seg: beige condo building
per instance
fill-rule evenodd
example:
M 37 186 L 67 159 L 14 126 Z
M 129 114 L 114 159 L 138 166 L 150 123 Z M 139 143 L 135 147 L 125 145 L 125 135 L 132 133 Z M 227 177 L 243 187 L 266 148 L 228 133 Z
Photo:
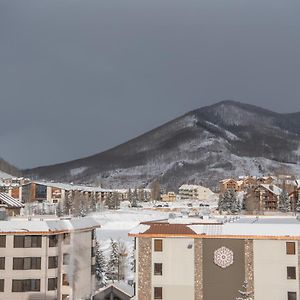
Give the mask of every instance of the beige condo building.
M 20 219 L 7 221 L 0 221 L 0 299 L 11 300 L 69 300 L 90 299 L 94 292 L 95 280 L 95 229 L 100 226 L 93 218 L 79 218 L 77 219 L 55 219 L 49 220 L 33 219 L 29 221 Z
M 172 219 L 142 223 L 129 234 L 135 238 L 136 282 L 135 291 L 137 300 L 151 300 L 155 299 L 172 300 L 176 299 L 195 300 L 232 300 L 242 296 L 239 292 L 242 288 L 243 282 L 247 281 L 247 290 L 254 300 L 299 300 L 300 245 L 300 223 L 296 217 L 253 217 L 236 218 L 229 223 L 221 217 L 204 220 L 193 218 Z

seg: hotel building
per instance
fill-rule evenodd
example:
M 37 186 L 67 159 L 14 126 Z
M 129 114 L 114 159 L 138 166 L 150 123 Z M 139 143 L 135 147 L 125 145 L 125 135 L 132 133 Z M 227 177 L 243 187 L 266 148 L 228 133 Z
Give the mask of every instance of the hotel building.
M 136 285 L 135 292 L 137 300 L 151 300 L 155 299 L 172 300 L 176 299 L 193 300 L 234 300 L 241 296 L 239 292 L 242 288 L 243 282 L 247 281 L 247 290 L 254 300 L 299 300 L 300 270 L 300 221 L 295 217 L 257 217 L 253 216 L 231 219 L 229 223 L 224 217 L 203 219 L 189 218 L 180 218 L 142 223 L 128 235 L 135 238 L 135 255 Z
M 67 300 L 90 299 L 94 292 L 95 280 L 95 229 L 100 226 L 93 218 L 79 218 L 77 219 L 55 219 L 47 220 L 35 219 L 29 220 L 15 219 L 8 221 L 0 221 L 0 299 L 11 300 Z

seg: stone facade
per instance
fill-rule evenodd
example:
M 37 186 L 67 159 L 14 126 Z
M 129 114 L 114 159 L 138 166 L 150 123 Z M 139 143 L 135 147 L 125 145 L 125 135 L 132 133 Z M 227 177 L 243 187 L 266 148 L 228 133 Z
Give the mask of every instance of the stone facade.
M 203 300 L 203 266 L 202 262 L 203 254 L 203 246 L 202 239 L 195 239 L 194 242 L 194 252 L 195 260 L 194 258 L 195 268 L 195 300 Z
M 254 291 L 254 273 L 253 246 L 253 240 L 245 240 L 245 280 L 247 280 L 248 284 L 248 292 L 252 291 L 253 293 Z M 253 298 L 254 300 L 254 296 L 253 294 Z
M 138 248 L 139 246 L 138 257 L 138 299 L 141 300 L 151 300 L 152 298 L 152 292 L 151 287 L 152 283 L 151 281 L 152 267 L 151 269 L 152 263 L 152 240 L 149 238 L 140 238 Z

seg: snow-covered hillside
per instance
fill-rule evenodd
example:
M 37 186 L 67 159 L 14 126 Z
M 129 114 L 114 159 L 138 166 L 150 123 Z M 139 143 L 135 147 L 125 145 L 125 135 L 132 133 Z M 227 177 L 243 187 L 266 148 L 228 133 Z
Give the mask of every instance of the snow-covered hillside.
M 154 179 L 158 179 L 165 188 L 175 190 L 183 183 L 197 184 L 214 187 L 220 179 L 233 176 L 246 175 L 264 175 L 278 173 L 300 174 L 300 157 L 299 153 L 300 137 L 300 121 L 299 114 L 280 114 L 272 112 L 253 106 L 231 101 L 226 101 L 196 110 L 163 125 L 145 134 L 107 151 L 87 158 L 56 165 L 27 170 L 26 174 L 37 176 L 41 178 L 79 182 L 101 183 L 105 187 L 120 187 L 149 186 Z

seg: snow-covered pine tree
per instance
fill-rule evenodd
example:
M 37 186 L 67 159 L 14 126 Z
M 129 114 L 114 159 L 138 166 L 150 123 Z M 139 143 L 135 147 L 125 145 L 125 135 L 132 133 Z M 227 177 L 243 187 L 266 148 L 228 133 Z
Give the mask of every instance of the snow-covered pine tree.
M 91 211 L 96 212 L 97 208 L 97 197 L 95 193 L 93 193 L 91 197 Z
M 289 212 L 291 209 L 291 205 L 290 200 L 288 196 L 288 193 L 284 190 L 283 189 L 280 195 L 279 194 L 278 205 L 278 209 L 282 212 Z
M 120 200 L 118 192 L 114 191 L 116 192 L 113 192 L 112 196 L 112 200 L 114 208 L 115 209 L 119 209 L 120 207 Z
M 137 189 L 135 189 L 132 195 L 131 207 L 137 207 L 138 205 L 138 194 Z
M 107 265 L 105 257 L 102 250 L 101 249 L 98 241 L 96 241 L 96 247 L 95 266 L 95 270 L 96 278 L 98 282 L 100 287 L 106 286 L 107 284 L 107 274 L 106 276 L 107 269 Z
M 118 243 L 119 267 L 118 266 L 119 273 L 118 280 L 124 280 L 125 278 L 125 273 L 127 265 L 128 256 L 128 252 L 127 247 L 124 241 L 123 240 L 119 240 Z
M 132 201 L 132 192 L 130 188 L 128 190 L 128 194 L 127 199 L 131 204 Z
M 248 284 L 247 280 L 245 280 L 242 286 L 242 290 L 239 290 L 239 293 L 241 295 L 234 300 L 253 300 L 253 291 L 249 291 L 248 288 Z
M 110 280 L 114 281 L 119 279 L 119 254 L 118 243 L 112 239 L 111 238 L 110 251 L 110 255 L 109 260 L 107 266 L 107 278 Z
M 224 194 L 220 196 L 218 205 L 218 209 L 220 212 L 235 213 L 239 212 L 239 205 L 237 201 L 236 192 L 232 189 L 227 189 Z
M 219 194 L 221 195 L 219 195 L 218 206 L 218 210 L 221 215 L 223 211 L 223 203 L 224 195 Z
M 299 212 L 300 212 L 300 194 L 299 192 L 296 204 L 296 211 Z

